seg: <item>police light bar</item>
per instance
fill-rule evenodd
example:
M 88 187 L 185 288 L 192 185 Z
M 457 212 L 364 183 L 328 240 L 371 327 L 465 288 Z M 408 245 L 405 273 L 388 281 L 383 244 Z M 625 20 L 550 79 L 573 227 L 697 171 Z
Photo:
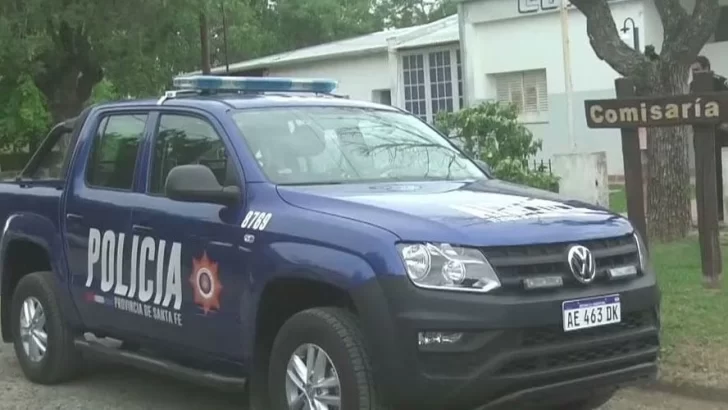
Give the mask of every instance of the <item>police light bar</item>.
M 225 76 L 198 75 L 194 76 L 177 77 L 173 79 L 173 87 L 183 90 L 216 91 L 237 91 L 260 92 L 303 92 L 322 93 L 329 94 L 337 87 L 338 83 L 334 80 L 322 79 L 289 78 L 277 77 L 241 77 Z

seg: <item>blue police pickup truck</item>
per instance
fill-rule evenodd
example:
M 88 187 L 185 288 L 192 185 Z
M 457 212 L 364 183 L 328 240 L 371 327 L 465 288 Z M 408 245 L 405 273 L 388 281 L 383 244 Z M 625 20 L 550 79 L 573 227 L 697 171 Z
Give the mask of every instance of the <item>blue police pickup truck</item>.
M 109 360 L 248 394 L 255 409 L 375 410 L 528 409 L 588 410 L 602 406 L 620 387 L 654 377 L 657 369 L 660 294 L 643 241 L 628 220 L 600 208 L 492 178 L 485 164 L 472 160 L 426 122 L 399 109 L 335 96 L 334 80 L 191 76 L 174 78 L 175 89 L 159 99 L 118 102 L 89 107 L 76 118 L 57 125 L 17 178 L 0 184 L 0 268 L 2 339 L 13 344 L 24 375 L 34 383 L 57 384 L 76 376 L 84 360 Z

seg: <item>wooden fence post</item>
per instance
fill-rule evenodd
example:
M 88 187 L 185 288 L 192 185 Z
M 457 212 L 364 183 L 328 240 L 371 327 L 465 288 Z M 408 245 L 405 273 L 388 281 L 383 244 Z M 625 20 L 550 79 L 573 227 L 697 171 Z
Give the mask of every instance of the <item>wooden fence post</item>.
M 645 206 L 645 194 L 643 188 L 643 178 L 642 161 L 639 137 L 638 128 L 628 128 L 624 127 L 620 129 L 624 167 L 625 186 L 628 217 L 644 240 L 646 246 L 648 241 L 647 232 Z M 617 99 L 635 97 L 635 88 L 634 83 L 631 79 L 625 78 L 619 78 L 614 81 Z
M 696 198 L 698 218 L 698 225 L 702 264 L 702 272 L 706 287 L 719 287 L 722 274 L 722 259 L 719 239 L 718 210 L 717 166 L 716 162 L 715 124 L 693 124 L 693 142 L 695 150 L 696 164 Z M 713 77 L 712 71 L 694 74 L 693 91 L 697 93 L 714 92 Z

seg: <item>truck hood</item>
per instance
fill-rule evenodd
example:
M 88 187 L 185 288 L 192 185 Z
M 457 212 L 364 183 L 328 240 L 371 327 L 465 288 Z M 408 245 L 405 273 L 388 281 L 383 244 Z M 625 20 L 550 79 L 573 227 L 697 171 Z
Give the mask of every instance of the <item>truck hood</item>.
M 624 218 L 599 207 L 544 191 L 496 180 L 479 180 L 465 182 L 441 181 L 406 183 L 348 184 L 309 186 L 278 186 L 278 192 L 283 200 L 296 207 L 371 224 L 392 232 L 404 241 L 430 241 L 476 246 L 500 246 L 577 241 L 626 235 L 634 232 L 631 224 Z

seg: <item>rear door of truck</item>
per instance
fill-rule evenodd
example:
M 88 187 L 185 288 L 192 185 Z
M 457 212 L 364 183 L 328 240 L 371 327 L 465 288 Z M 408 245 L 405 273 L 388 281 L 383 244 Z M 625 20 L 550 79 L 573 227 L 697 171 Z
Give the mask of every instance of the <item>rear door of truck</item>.
M 119 298 L 125 298 L 138 292 L 138 282 L 132 282 L 138 256 L 138 245 L 131 236 L 131 211 L 135 197 L 134 188 L 137 183 L 138 165 L 147 125 L 148 110 L 140 109 L 135 110 L 107 108 L 90 117 L 85 125 L 71 170 L 66 196 L 66 206 L 63 217 L 68 262 L 71 279 L 71 292 L 82 320 L 87 327 L 106 330 L 111 334 L 134 332 L 134 317 L 128 314 L 133 307 L 119 302 Z

